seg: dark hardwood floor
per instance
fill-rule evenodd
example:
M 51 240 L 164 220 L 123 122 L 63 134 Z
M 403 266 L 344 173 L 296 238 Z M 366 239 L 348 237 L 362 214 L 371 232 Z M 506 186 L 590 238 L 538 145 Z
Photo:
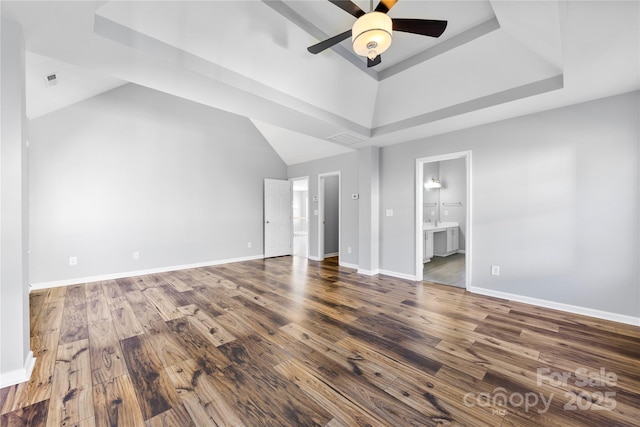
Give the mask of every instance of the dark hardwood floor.
M 637 426 L 640 419 L 640 328 L 467 293 L 462 289 L 425 282 L 416 283 L 384 276 L 367 277 L 337 266 L 335 258 L 321 263 L 291 256 L 37 291 L 31 294 L 31 344 L 37 360 L 31 381 L 0 390 L 0 420 L 2 426 L 415 426 Z

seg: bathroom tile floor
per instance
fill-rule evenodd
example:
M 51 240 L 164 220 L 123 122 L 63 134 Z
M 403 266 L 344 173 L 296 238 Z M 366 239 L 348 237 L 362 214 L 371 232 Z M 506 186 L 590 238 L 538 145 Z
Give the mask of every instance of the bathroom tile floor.
M 465 288 L 465 254 L 458 253 L 445 257 L 434 256 L 430 262 L 424 264 L 423 276 L 423 280 L 441 284 L 445 284 Z

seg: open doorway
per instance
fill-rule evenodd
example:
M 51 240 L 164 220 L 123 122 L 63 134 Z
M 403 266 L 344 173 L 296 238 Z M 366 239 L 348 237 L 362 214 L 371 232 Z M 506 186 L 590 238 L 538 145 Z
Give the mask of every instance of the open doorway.
M 319 210 L 318 239 L 318 252 L 320 259 L 339 256 L 340 252 L 340 210 L 341 186 L 340 171 L 318 175 L 319 183 L 319 202 L 318 206 Z
M 309 253 L 309 181 L 308 177 L 290 179 L 292 182 L 292 233 L 293 231 L 292 241 L 293 255 L 296 256 L 307 258 Z
M 416 164 L 416 278 L 469 289 L 471 279 L 471 151 L 417 159 Z

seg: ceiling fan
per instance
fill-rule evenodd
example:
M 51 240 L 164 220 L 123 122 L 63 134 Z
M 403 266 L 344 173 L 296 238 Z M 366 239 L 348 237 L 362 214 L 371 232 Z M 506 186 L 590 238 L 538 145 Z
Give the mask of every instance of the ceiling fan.
M 374 10 L 366 13 L 356 4 L 349 0 L 328 0 L 333 4 L 357 18 L 351 29 L 307 48 L 310 53 L 315 54 L 319 53 L 351 36 L 354 50 L 356 54 L 367 57 L 367 66 L 372 67 L 381 63 L 381 54 L 389 48 L 392 40 L 392 30 L 434 37 L 438 37 L 444 32 L 448 21 L 420 19 L 392 19 L 386 14 L 399 0 L 381 0 Z M 371 0 L 371 9 L 374 1 Z

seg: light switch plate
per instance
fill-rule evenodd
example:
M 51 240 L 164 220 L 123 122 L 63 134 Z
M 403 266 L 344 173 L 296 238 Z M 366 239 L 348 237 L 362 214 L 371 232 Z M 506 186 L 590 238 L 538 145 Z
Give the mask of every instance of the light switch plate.
M 393 209 L 386 209 L 385 214 L 388 217 L 392 217 L 393 215 Z

